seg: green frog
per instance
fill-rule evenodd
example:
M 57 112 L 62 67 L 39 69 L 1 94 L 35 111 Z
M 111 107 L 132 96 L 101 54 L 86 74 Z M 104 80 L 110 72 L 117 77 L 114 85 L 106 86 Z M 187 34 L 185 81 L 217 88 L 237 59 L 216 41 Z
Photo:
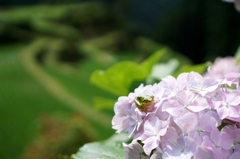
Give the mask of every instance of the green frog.
M 141 95 L 137 97 L 134 101 L 134 102 L 140 111 L 145 112 L 146 112 L 146 113 L 150 111 L 148 106 L 154 103 L 154 96 L 148 95 Z

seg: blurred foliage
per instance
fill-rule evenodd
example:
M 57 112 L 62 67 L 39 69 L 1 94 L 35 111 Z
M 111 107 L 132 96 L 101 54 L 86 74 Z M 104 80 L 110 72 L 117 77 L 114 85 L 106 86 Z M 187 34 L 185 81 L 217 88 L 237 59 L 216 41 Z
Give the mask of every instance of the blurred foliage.
M 48 6 L 14 7 L 12 8 L 2 9 L 0 13 L 0 41 L 6 45 L 1 45 L 0 50 L 1 78 L 0 119 L 0 125 L 1 129 L 0 136 L 0 158 L 8 159 L 17 158 L 24 151 L 23 158 L 54 158 L 60 154 L 64 157 L 76 152 L 74 144 L 76 138 L 85 138 L 82 140 L 78 140 L 78 146 L 90 141 L 104 139 L 110 136 L 113 132 L 110 127 L 112 112 L 98 112 L 93 109 L 91 100 L 94 94 L 99 94 L 111 97 L 111 94 L 105 92 L 91 85 L 89 82 L 90 73 L 96 68 L 106 68 L 112 64 L 117 60 L 100 48 L 99 40 L 109 38 L 113 40 L 112 43 L 101 48 L 114 46 L 122 42 L 118 26 L 114 21 L 111 14 L 106 14 L 108 11 L 100 3 L 83 3 L 83 4 Z M 46 117 L 45 123 L 50 125 L 39 128 L 37 120 L 46 112 L 51 114 L 57 112 L 62 114 L 66 114 L 70 118 L 61 118 L 55 122 L 50 118 Z M 79 117 L 79 123 L 75 123 L 71 126 L 71 119 L 77 113 Z M 58 131 L 59 134 L 53 134 L 49 140 L 52 131 Z M 16 42 L 22 44 L 7 44 L 11 42 Z M 86 135 L 91 135 L 91 138 L 86 138 Z M 114 37 L 118 40 L 114 44 Z M 74 130 L 78 128 L 78 135 Z M 69 149 L 69 151 L 61 151 L 64 149 Z M 28 148 L 23 148 L 28 144 Z M 64 146 L 61 148 L 57 146 Z
M 25 44 L 10 44 L 12 45 L 0 46 L 0 65 L 1 63 L 0 72 L 0 79 L 1 83 L 0 92 L 1 96 L 0 101 L 1 104 L 0 109 L 0 125 L 1 129 L 0 134 L 0 156 L 5 159 L 16 158 L 21 152 L 25 146 L 34 135 L 34 129 L 36 129 L 36 119 L 41 113 L 46 111 L 50 113 L 55 112 L 57 110 L 65 112 L 67 114 L 73 113 L 73 110 L 67 107 L 65 103 L 60 102 L 52 97 L 36 80 L 32 78 L 22 64 L 24 61 L 20 53 L 25 46 Z
M 20 158 L 23 159 L 49 159 L 56 158 L 60 159 L 69 158 L 67 154 L 71 154 L 73 152 L 78 150 L 79 146 L 84 143 L 96 140 L 97 136 L 93 130 L 92 126 L 90 125 L 78 114 L 68 117 L 64 117 L 60 116 L 45 114 L 40 117 L 39 122 L 39 129 L 37 134 L 35 138 L 29 144 Z
M 87 24 L 91 24 L 108 19 L 109 14 L 107 14 L 107 10 L 103 9 L 101 5 L 97 3 L 85 3 L 81 4 L 76 4 L 62 5 L 52 6 L 44 5 L 24 7 L 16 8 L 12 8 L 4 10 L 0 13 L 1 27 L 1 31 L 0 29 L 1 36 L 6 36 L 10 38 L 16 39 L 20 38 L 19 40 L 35 38 L 41 36 L 55 36 L 73 40 L 80 40 L 80 32 L 78 27 L 80 27 Z

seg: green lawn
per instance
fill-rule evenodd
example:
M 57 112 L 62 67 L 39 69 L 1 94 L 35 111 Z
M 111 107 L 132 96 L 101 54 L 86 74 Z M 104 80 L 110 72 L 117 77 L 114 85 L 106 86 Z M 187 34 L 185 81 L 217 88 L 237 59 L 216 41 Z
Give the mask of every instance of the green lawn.
M 91 74 L 95 69 L 99 68 L 103 68 L 104 66 L 92 60 L 88 59 L 79 64 L 78 68 L 76 69 L 74 73 L 65 73 L 56 69 L 52 69 L 46 68 L 45 71 L 50 75 L 56 79 L 65 86 L 68 90 L 68 91 L 81 98 L 83 101 L 92 106 L 92 98 L 95 96 L 100 96 L 112 98 L 116 98 L 116 96 L 104 91 L 96 86 L 92 84 L 91 84 L 89 79 Z
M 37 118 L 42 114 L 46 112 L 51 113 L 64 113 L 69 114 L 75 112 L 64 103 L 61 102 L 56 99 L 50 94 L 26 71 L 22 65 L 20 56 L 23 49 L 27 46 L 23 44 L 15 44 L 17 45 L 0 46 L 0 112 L 0 159 L 9 159 L 18 158 L 25 146 L 34 136 L 38 127 L 37 122 Z

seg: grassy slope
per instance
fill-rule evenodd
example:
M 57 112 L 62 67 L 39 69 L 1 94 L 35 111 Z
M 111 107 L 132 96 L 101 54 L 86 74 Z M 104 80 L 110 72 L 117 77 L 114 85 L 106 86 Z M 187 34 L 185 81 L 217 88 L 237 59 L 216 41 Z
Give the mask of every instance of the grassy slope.
M 54 98 L 35 80 L 25 71 L 22 65 L 19 57 L 20 53 L 25 46 L 26 45 L 13 45 L 9 46 L 1 46 L 0 49 L 0 116 L 0 158 L 7 159 L 17 158 L 17 157 L 21 152 L 24 148 L 24 146 L 32 139 L 37 128 L 36 121 L 38 116 L 45 112 L 63 112 L 68 114 L 73 112 L 72 108 L 67 107 L 66 104 L 60 102 Z
M 94 96 L 100 96 L 108 98 L 117 99 L 117 96 L 115 96 L 105 91 L 90 83 L 90 77 L 92 72 L 96 69 L 102 68 L 106 70 L 105 66 L 104 66 L 93 60 L 87 59 L 86 59 L 79 64 L 77 70 L 76 70 L 72 73 L 62 72 L 64 71 L 59 71 L 59 69 L 49 68 L 45 68 L 45 71 L 50 75 L 59 81 L 72 93 L 76 96 L 81 98 L 84 102 L 91 106 L 93 106 L 92 100 Z
M 85 119 L 89 121 L 91 120 L 91 125 L 95 130 L 95 137 L 96 137 L 100 140 L 106 139 L 107 138 L 114 133 L 114 131 L 111 127 L 111 119 L 113 115 L 113 108 L 110 110 L 104 110 L 102 111 L 94 109 L 93 104 L 93 98 L 96 97 L 103 97 L 111 99 L 116 99 L 117 101 L 117 96 L 115 96 L 105 91 L 90 83 L 90 76 L 93 71 L 100 68 L 105 69 L 106 66 L 104 66 L 94 60 L 90 59 L 84 59 L 86 60 L 80 62 L 77 68 L 72 72 L 65 71 L 67 72 L 65 72 L 60 69 L 52 68 L 44 68 L 45 72 L 58 82 L 64 87 L 67 92 L 71 94 L 71 96 L 77 98 L 87 105 L 87 106 L 92 108 L 91 109 L 92 113 L 91 112 L 90 116 L 83 110 L 87 110 L 83 107 L 83 105 L 79 103 L 79 108 L 80 114 L 84 115 Z M 112 107 L 114 106 L 113 104 Z

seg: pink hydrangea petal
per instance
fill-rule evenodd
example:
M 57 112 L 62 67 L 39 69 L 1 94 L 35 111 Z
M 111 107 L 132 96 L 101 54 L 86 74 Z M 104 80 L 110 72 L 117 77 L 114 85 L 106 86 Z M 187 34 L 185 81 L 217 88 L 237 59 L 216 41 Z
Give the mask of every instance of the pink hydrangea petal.
M 227 95 L 227 101 L 228 101 L 230 105 L 235 106 L 239 105 L 240 103 L 240 93 L 238 92 L 233 92 Z
M 184 133 L 187 133 L 191 131 L 195 128 L 198 123 L 198 120 L 196 114 L 192 113 L 187 113 L 178 118 L 174 119 L 174 120 L 176 123 L 181 129 Z
M 229 156 L 229 159 L 239 159 L 240 155 L 240 152 L 238 151 L 236 152 L 235 152 Z
M 220 147 L 221 147 L 226 150 L 229 150 L 233 145 L 233 141 L 230 135 L 224 132 L 221 132 L 221 134 L 218 142 Z
M 171 115 L 175 117 L 176 117 L 180 116 L 186 112 L 186 109 L 182 107 L 179 103 L 174 100 L 171 100 L 167 101 L 167 102 L 163 104 L 162 109 L 162 110 L 167 112 Z
M 192 104 L 186 107 L 189 109 L 194 112 L 199 112 L 205 109 L 210 109 L 210 107 L 206 99 L 205 99 L 201 97 L 200 97 L 195 100 L 197 101 Z
M 154 137 L 149 137 L 151 138 L 147 138 L 144 142 L 143 140 L 144 146 L 143 145 L 144 152 L 148 155 L 150 155 L 151 151 L 157 147 L 158 147 L 159 143 L 159 141 L 154 139 Z
M 197 146 L 195 156 L 194 154 L 194 159 L 214 159 L 214 155 L 212 151 L 211 150 L 206 148 L 202 146 Z

